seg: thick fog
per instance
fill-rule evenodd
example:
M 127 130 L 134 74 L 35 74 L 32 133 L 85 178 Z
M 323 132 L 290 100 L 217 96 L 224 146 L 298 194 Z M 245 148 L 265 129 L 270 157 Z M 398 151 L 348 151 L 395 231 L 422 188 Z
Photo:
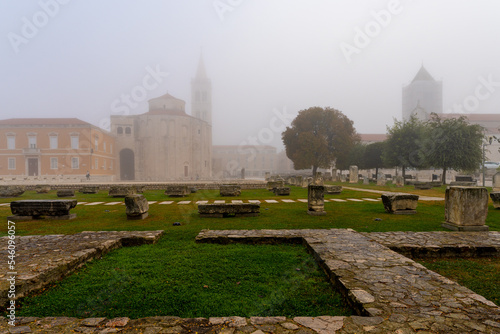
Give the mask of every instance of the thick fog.
M 147 111 L 147 100 L 167 92 L 186 101 L 189 114 L 191 96 L 190 85 L 202 53 L 213 91 L 213 144 L 236 144 L 244 143 L 281 145 L 280 132 L 300 110 L 313 106 L 330 106 L 340 110 L 352 119 L 359 133 L 385 133 L 386 125 L 393 125 L 393 118 L 401 119 L 401 91 L 413 78 L 423 64 L 435 80 L 443 80 L 444 112 L 498 113 L 500 102 L 500 46 L 498 42 L 500 2 L 495 0 L 486 1 L 428 0 L 411 1 L 293 0 L 194 0 L 185 1 L 163 0 L 61 0 L 15 1 L 0 1 L 0 45 L 1 49 L 0 74 L 1 118 L 24 117 L 76 117 L 105 128 L 112 114 L 139 114 Z

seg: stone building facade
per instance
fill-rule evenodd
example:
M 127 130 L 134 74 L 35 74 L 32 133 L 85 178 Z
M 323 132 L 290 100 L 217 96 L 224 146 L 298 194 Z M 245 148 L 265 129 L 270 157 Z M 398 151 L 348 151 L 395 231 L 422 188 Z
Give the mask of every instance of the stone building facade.
M 112 180 L 116 170 L 115 147 L 115 139 L 112 134 L 91 124 L 75 118 L 34 118 L 28 119 L 14 118 L 12 119 L 0 120 L 0 175 L 7 176 L 45 177 L 49 176 L 72 175 L 84 178 L 88 170 L 92 176 Z
M 211 83 L 207 76 L 203 62 L 200 58 L 196 76 L 192 81 L 192 116 L 187 114 L 185 110 L 185 102 L 168 94 L 149 100 L 149 111 L 141 115 L 111 116 L 111 131 L 116 137 L 116 146 L 118 157 L 118 180 L 127 180 L 157 181 L 180 180 L 194 180 L 211 178 L 212 171 Z

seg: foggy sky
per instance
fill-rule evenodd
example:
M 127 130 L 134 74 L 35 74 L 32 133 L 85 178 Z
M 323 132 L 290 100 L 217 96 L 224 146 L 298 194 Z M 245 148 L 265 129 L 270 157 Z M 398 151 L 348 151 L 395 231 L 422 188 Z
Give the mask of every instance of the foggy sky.
M 444 111 L 450 110 L 477 93 L 477 86 L 486 80 L 493 83 L 481 91 L 491 93 L 480 99 L 477 106 L 468 106 L 470 113 L 499 113 L 500 96 L 500 46 L 498 42 L 500 2 L 493 0 L 466 1 L 404 0 L 399 1 L 305 0 L 194 0 L 185 1 L 163 0 L 69 0 L 0 1 L 0 81 L 1 119 L 16 117 L 75 117 L 105 128 L 111 114 L 139 114 L 147 111 L 147 100 L 167 92 L 186 101 L 190 113 L 190 84 L 202 53 L 213 88 L 213 144 L 227 144 L 254 143 L 281 146 L 279 128 L 300 110 L 315 106 L 329 106 L 340 110 L 350 118 L 359 133 L 385 133 L 387 125 L 393 125 L 393 118 L 401 119 L 401 89 L 411 81 L 422 64 L 436 80 L 443 80 Z M 141 86 L 146 95 L 127 105 L 122 100 L 124 95 L 141 92 Z

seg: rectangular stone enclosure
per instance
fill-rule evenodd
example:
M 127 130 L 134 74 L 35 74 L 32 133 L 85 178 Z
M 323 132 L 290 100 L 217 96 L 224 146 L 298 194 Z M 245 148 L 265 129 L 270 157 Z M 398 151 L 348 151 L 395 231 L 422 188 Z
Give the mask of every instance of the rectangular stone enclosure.
M 341 193 L 343 188 L 342 186 L 334 185 L 325 185 L 324 188 L 325 193 L 328 194 L 339 194 Z
M 12 220 L 21 220 L 42 219 L 49 216 L 52 219 L 72 219 L 76 217 L 76 214 L 70 214 L 70 210 L 77 205 L 77 199 L 68 199 L 66 200 L 23 200 L 11 202 L 10 206 L 13 216 L 7 217 Z
M 442 226 L 451 230 L 458 231 L 488 231 L 489 227 L 485 225 L 486 218 L 488 213 L 488 193 L 486 188 L 480 187 L 473 187 L 457 186 L 455 187 L 449 187 L 446 189 L 445 202 L 445 221 Z
M 402 193 L 387 193 L 381 195 L 382 201 L 386 212 L 394 214 L 416 214 L 417 212 L 416 210 L 419 196 L 418 195 Z
M 201 217 L 218 218 L 235 217 L 249 217 L 258 216 L 260 213 L 260 204 L 256 203 L 222 203 L 220 204 L 198 204 L 198 210 Z

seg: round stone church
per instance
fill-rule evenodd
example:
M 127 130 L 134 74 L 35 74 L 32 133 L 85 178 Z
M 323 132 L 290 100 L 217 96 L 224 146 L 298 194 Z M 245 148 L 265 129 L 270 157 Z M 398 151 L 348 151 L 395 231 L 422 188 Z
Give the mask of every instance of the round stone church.
M 111 132 L 116 136 L 115 143 L 118 154 L 118 159 L 119 180 L 161 181 L 166 180 L 191 180 L 206 179 L 212 176 L 212 163 L 211 84 L 206 74 L 203 62 L 201 58 L 196 76 L 192 81 L 192 115 L 187 114 L 185 110 L 185 102 L 168 94 L 149 100 L 149 111 L 140 115 L 111 116 Z

